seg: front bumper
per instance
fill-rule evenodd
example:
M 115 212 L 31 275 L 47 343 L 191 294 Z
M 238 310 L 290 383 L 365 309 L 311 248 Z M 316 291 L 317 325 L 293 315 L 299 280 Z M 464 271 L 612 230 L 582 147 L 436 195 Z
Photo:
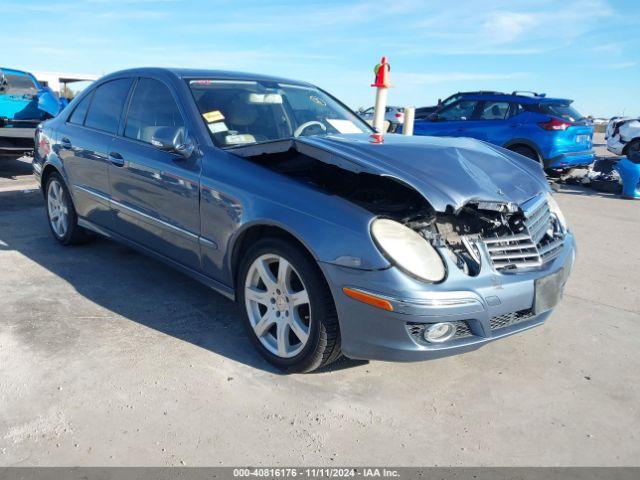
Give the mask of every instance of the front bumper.
M 323 263 L 321 267 L 331 286 L 340 322 L 343 353 L 348 357 L 358 359 L 401 361 L 418 361 L 457 354 L 476 349 L 489 342 L 540 325 L 551 314 L 551 310 L 534 313 L 535 293 L 535 281 L 555 274 L 562 275 L 562 286 L 572 269 L 575 258 L 574 236 L 568 233 L 561 254 L 539 269 L 509 273 L 499 273 L 493 269 L 489 259 L 483 255 L 481 272 L 474 278 L 463 273 L 446 257 L 448 278 L 440 284 L 430 284 L 413 279 L 395 267 L 378 271 L 365 271 Z M 422 341 L 416 333 L 423 325 L 442 321 L 456 322 L 460 325 L 469 325 L 467 335 L 439 344 L 432 344 Z M 359 289 L 387 298 L 394 306 L 393 312 L 380 309 L 347 297 L 342 290 L 343 286 Z
M 558 169 L 564 169 L 582 166 L 586 166 L 592 163 L 595 159 L 595 154 L 593 150 L 586 150 L 588 151 L 562 153 L 551 158 L 544 160 L 545 168 Z
M 618 137 L 611 137 L 607 139 L 607 150 L 616 155 L 622 155 L 626 144 L 623 140 Z

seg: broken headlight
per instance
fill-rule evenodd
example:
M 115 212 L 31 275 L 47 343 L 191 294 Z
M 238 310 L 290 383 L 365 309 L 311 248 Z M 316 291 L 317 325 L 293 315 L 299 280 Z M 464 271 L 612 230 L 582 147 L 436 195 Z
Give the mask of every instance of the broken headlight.
M 559 223 L 563 231 L 567 231 L 567 225 L 566 220 L 559 206 L 556 201 L 551 194 L 552 193 L 547 193 L 547 200 L 550 212 L 555 216 Z
M 389 260 L 405 271 L 421 279 L 431 282 L 438 282 L 444 280 L 446 272 L 444 264 L 440 256 L 433 246 L 415 231 L 398 222 L 387 219 L 378 219 L 373 222 L 371 230 L 374 241 Z

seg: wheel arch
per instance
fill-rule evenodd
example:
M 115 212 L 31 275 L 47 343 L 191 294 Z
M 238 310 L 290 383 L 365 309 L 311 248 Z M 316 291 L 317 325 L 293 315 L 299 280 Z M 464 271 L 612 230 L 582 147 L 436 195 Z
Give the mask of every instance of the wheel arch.
M 233 287 L 236 288 L 237 284 L 237 277 L 243 253 L 247 251 L 255 242 L 264 238 L 279 238 L 289 240 L 295 244 L 317 264 L 318 258 L 310 247 L 300 238 L 282 225 L 278 224 L 262 222 L 258 222 L 248 225 L 235 235 L 231 248 L 231 253 L 229 261 L 229 269 Z M 327 280 L 318 265 L 318 269 L 326 282 Z
M 640 136 L 637 136 L 628 141 L 623 148 L 621 153 L 622 153 L 623 156 L 626 156 L 628 154 L 629 146 L 634 143 L 636 142 L 640 142 Z
M 58 173 L 62 178 L 66 184 L 68 188 L 72 198 L 73 198 L 73 193 L 66 174 L 65 170 L 61 161 L 57 157 L 53 155 L 49 155 L 44 163 L 40 177 L 40 185 L 43 192 L 44 192 L 46 185 L 48 179 L 52 173 Z
M 63 175 L 60 169 L 53 164 L 49 163 L 44 168 L 42 171 L 40 183 L 41 188 L 42 192 L 46 195 L 46 185 L 49 178 L 53 173 L 57 173 L 62 176 L 66 183 L 66 180 Z
M 524 138 L 517 138 L 508 141 L 502 146 L 505 148 L 510 150 L 514 147 L 519 146 L 523 146 L 532 149 L 538 157 L 538 161 L 540 162 L 544 161 L 543 157 L 539 148 L 535 143 L 528 139 Z

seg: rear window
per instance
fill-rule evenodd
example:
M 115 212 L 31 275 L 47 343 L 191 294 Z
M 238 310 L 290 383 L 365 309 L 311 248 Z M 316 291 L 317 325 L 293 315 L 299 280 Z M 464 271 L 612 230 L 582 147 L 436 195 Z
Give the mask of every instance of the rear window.
M 119 120 L 124 106 L 131 83 L 131 79 L 120 79 L 111 81 L 100 86 L 95 90 L 92 101 L 86 116 L 85 126 L 104 131 L 113 134 L 117 132 Z
M 38 88 L 30 77 L 25 75 L 5 74 L 0 77 L 0 90 L 5 93 L 10 94 L 37 94 Z
M 540 112 L 546 114 L 556 116 L 568 121 L 577 121 L 581 120 L 585 117 L 582 115 L 569 104 L 555 104 L 545 103 L 540 105 L 539 103 L 538 108 Z

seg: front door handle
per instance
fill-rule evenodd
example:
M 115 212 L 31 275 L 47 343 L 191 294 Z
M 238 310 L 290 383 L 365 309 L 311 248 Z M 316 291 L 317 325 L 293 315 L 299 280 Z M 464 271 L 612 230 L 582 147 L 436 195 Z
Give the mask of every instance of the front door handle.
M 516 124 L 511 124 L 512 129 L 513 128 L 517 128 L 523 125 L 519 123 L 514 123 Z
M 110 152 L 109 155 L 109 161 L 114 165 L 120 167 L 124 166 L 124 159 L 120 153 L 116 152 Z

